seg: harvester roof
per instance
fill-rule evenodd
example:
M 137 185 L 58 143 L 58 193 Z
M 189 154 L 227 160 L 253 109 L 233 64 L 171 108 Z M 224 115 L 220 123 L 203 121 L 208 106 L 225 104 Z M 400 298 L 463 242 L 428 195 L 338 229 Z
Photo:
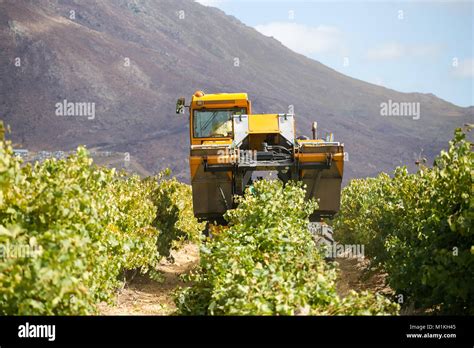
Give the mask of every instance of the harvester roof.
M 217 101 L 238 100 L 248 100 L 248 98 L 247 93 L 224 93 L 210 94 L 206 94 L 202 95 L 202 94 L 195 93 L 195 95 L 193 95 L 193 101 Z

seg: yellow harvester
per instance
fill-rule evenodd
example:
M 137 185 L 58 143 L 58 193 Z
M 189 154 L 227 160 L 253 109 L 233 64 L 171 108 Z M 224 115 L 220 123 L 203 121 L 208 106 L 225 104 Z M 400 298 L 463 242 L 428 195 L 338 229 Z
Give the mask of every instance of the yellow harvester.
M 343 144 L 333 141 L 331 133 L 324 139 L 317 139 L 317 123 L 313 123 L 313 140 L 306 137 L 295 137 L 295 116 L 289 113 L 271 114 L 252 114 L 251 103 L 246 93 L 231 93 L 205 94 L 198 90 L 192 97 L 189 105 L 185 105 L 185 98 L 179 98 L 176 107 L 177 113 L 185 113 L 185 107 L 189 107 L 190 141 L 190 157 L 189 157 L 194 213 L 199 220 L 223 223 L 223 213 L 235 206 L 233 195 L 242 195 L 246 187 L 251 185 L 253 180 L 263 172 L 273 172 L 283 183 L 292 180 L 303 181 L 306 185 L 308 199 L 312 197 L 318 200 L 319 208 L 311 217 L 311 221 L 318 222 L 325 217 L 331 217 L 339 210 L 341 187 L 344 165 Z

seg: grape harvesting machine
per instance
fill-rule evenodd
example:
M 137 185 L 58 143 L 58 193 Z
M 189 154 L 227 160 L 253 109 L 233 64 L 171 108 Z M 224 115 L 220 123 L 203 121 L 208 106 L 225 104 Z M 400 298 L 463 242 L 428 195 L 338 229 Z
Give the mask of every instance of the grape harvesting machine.
M 322 218 L 330 218 L 339 210 L 344 162 L 343 144 L 334 141 L 332 133 L 326 135 L 325 139 L 318 138 L 317 123 L 312 124 L 312 140 L 305 136 L 295 137 L 295 115 L 291 113 L 269 114 L 251 114 L 251 103 L 246 93 L 230 93 L 208 94 L 197 90 L 187 106 L 183 97 L 177 99 L 176 114 L 185 114 L 185 108 L 189 108 L 190 140 L 190 155 L 189 159 L 194 213 L 199 220 L 218 224 L 226 224 L 223 216 L 226 211 L 235 207 L 234 196 L 244 194 L 246 188 L 266 173 L 273 173 L 285 183 L 291 180 L 302 181 L 306 186 L 306 199 L 315 198 L 318 202 L 318 209 L 309 217 L 314 231 L 330 240 L 331 232 L 326 224 L 321 224 Z

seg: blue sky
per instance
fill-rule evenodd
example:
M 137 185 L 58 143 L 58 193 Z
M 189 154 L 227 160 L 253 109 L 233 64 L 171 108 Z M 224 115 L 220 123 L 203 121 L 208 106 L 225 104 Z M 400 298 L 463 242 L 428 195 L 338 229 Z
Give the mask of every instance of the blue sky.
M 432 93 L 441 98 L 461 106 L 474 105 L 474 33 L 474 1 L 337 1 L 293 0 L 198 0 L 202 4 L 217 7 L 266 35 L 274 37 L 290 48 L 349 76 L 404 92 L 415 92 Z

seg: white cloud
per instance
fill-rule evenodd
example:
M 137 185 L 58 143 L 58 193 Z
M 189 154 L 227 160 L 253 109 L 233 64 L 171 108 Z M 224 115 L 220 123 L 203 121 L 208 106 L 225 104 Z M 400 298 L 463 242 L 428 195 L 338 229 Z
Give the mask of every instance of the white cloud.
M 436 54 L 440 51 L 441 47 L 438 45 L 432 44 L 428 44 L 406 45 L 399 43 L 394 42 L 383 44 L 375 48 L 372 48 L 367 51 L 367 57 L 372 60 L 393 60 L 405 57 L 428 56 L 432 56 Z
M 343 40 L 343 36 L 339 29 L 335 27 L 321 25 L 316 27 L 312 27 L 296 23 L 278 22 L 273 22 L 263 25 L 258 25 L 254 28 L 264 35 L 273 37 L 278 40 L 284 45 L 294 51 L 305 55 L 309 55 L 317 53 L 322 53 L 335 52 L 343 54 L 344 50 Z
M 465 59 L 459 62 L 458 66 L 453 68 L 454 70 L 454 75 L 458 77 L 465 78 L 474 78 L 474 58 L 469 58 L 471 59 Z

